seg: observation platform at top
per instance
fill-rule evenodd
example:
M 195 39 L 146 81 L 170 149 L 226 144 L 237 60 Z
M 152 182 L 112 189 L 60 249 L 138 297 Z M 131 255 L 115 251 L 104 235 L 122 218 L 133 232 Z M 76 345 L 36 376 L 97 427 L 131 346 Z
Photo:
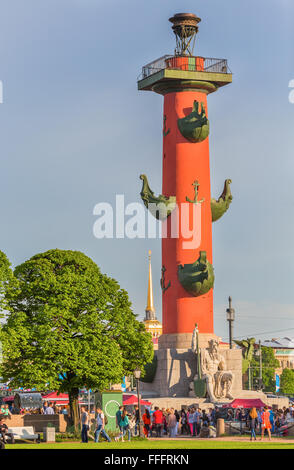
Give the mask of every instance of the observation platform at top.
M 229 68 L 226 59 L 209 58 L 187 55 L 179 56 L 165 55 L 142 67 L 142 71 L 138 78 L 138 90 L 142 90 L 153 91 L 162 94 L 172 90 L 173 86 L 179 85 L 183 89 L 189 89 L 194 88 L 194 84 L 198 83 L 197 89 L 201 83 L 211 84 L 211 88 L 206 86 L 207 93 L 211 93 L 217 89 L 232 82 L 232 73 Z

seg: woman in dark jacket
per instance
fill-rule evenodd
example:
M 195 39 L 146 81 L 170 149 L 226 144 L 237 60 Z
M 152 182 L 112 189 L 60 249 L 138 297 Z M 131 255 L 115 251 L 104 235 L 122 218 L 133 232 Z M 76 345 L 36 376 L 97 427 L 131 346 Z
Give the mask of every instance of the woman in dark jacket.
M 250 411 L 248 417 L 249 422 L 249 426 L 251 433 L 251 437 L 250 439 L 252 442 L 253 436 L 255 441 L 256 440 L 256 436 L 255 429 L 257 425 L 257 419 L 258 417 L 257 412 L 255 407 L 252 407 Z
M 189 427 L 187 415 L 184 409 L 182 409 L 181 413 L 181 417 L 180 421 L 181 425 L 181 434 L 185 434 L 189 435 L 190 433 L 190 427 Z

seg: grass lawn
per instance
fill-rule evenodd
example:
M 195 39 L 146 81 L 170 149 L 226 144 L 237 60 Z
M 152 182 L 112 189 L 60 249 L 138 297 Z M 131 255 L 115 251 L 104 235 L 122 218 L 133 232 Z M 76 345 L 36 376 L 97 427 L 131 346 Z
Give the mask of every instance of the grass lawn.
M 129 442 L 110 442 L 112 443 L 101 442 L 97 444 L 92 442 L 85 444 L 79 442 L 55 443 L 46 443 L 34 444 L 18 443 L 14 445 L 7 445 L 6 450 L 21 449 L 35 449 L 39 450 L 46 449 L 119 449 L 117 450 L 126 449 L 168 449 L 172 450 L 177 449 L 266 449 L 294 449 L 294 443 L 290 443 L 285 440 L 278 442 L 259 441 L 255 442 L 251 442 L 248 440 L 240 441 L 228 440 L 216 441 L 212 440 L 190 441 L 185 441 L 166 440 L 162 441 L 142 441 L 127 443 Z

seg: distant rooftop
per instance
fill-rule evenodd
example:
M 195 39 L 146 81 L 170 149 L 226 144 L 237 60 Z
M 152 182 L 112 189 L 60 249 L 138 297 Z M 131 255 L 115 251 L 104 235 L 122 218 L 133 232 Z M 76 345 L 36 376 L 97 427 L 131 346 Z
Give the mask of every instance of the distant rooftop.
M 283 338 L 273 338 L 270 340 L 265 340 L 261 343 L 262 345 L 263 346 L 275 348 L 288 349 L 294 349 L 294 338 L 285 337 Z

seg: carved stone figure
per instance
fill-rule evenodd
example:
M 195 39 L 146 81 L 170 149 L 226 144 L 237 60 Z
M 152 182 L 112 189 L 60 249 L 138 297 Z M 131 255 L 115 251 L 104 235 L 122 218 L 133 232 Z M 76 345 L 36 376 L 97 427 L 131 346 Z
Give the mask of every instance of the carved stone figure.
M 181 284 L 187 292 L 191 294 L 196 297 L 201 296 L 205 294 L 213 287 L 214 283 L 214 274 L 213 267 L 207 259 L 206 251 L 200 251 L 199 257 L 194 263 L 190 264 L 178 265 L 178 278 Z
M 192 334 L 192 341 L 191 346 L 192 350 L 196 355 L 198 352 L 197 350 L 198 344 L 197 345 L 198 340 L 198 332 L 199 334 L 198 326 L 199 325 L 195 324 L 195 327 Z
M 160 195 L 156 197 L 150 187 L 148 181 L 147 176 L 141 173 L 140 178 L 143 182 L 142 189 L 140 194 L 143 202 L 145 206 L 152 214 L 155 217 L 159 220 L 165 220 L 171 213 L 176 207 L 176 197 L 172 196 L 168 197 L 164 195 Z
M 230 371 L 227 370 L 225 359 L 219 352 L 219 342 L 215 339 L 211 339 L 209 342 L 209 348 L 201 350 L 201 362 L 202 378 L 206 380 L 207 391 L 210 401 L 213 403 L 225 398 L 234 399 L 231 392 L 234 378 L 234 374 Z
M 201 374 L 201 355 L 199 347 L 199 333 L 198 326 L 196 323 L 192 335 L 192 345 L 191 343 L 192 351 L 196 354 L 197 364 L 196 374 L 194 377 L 193 382 L 190 383 L 189 392 L 189 396 L 195 396 L 199 398 L 204 398 L 207 392 L 206 383 L 205 379 L 202 379 Z
M 207 118 L 206 111 L 202 102 L 201 105 L 201 109 L 199 113 L 199 102 L 195 100 L 193 104 L 193 108 L 191 113 L 184 118 L 178 119 L 178 127 L 180 131 L 184 138 L 191 142 L 196 143 L 201 142 L 207 138 L 209 134 L 209 122 Z
M 247 338 L 246 340 L 238 341 L 239 340 L 234 340 L 235 343 L 242 348 L 242 355 L 243 359 L 242 364 L 242 373 L 245 374 L 249 367 L 251 361 L 253 357 L 254 347 L 255 342 L 256 342 L 255 338 Z
M 222 193 L 218 199 L 219 200 L 213 199 L 211 199 L 211 204 L 212 222 L 214 222 L 221 218 L 223 214 L 227 211 L 231 203 L 233 198 L 230 189 L 231 179 L 226 179 L 224 184 L 224 188 Z

